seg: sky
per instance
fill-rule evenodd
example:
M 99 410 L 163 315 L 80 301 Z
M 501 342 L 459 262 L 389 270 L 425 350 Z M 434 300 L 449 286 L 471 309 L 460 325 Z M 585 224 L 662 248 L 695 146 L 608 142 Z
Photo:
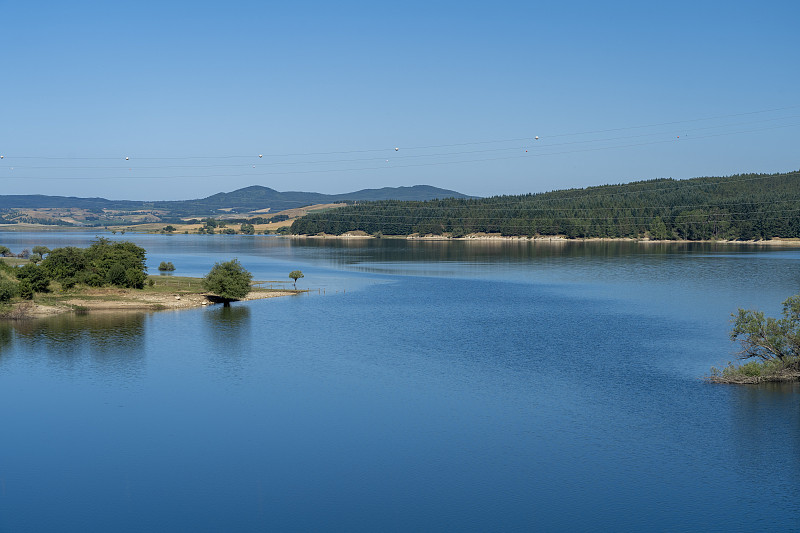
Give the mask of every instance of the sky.
M 753 172 L 786 172 L 800 169 L 800 52 L 796 37 L 800 3 L 793 1 L 591 2 L 191 2 L 25 2 L 0 0 L 0 194 L 43 194 L 141 200 L 193 199 L 258 184 L 282 191 L 341 193 L 363 189 L 427 184 L 476 196 L 529 193 L 669 177 L 679 179 Z

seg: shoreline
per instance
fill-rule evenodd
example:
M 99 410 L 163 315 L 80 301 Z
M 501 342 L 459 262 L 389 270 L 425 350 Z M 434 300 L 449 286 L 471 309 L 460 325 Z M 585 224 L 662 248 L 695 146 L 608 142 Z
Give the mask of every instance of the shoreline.
M 644 244 L 681 244 L 694 243 L 740 245 L 794 246 L 800 246 L 800 238 L 774 238 L 767 240 L 657 240 L 644 238 L 608 237 L 570 238 L 564 235 L 504 236 L 499 233 L 476 233 L 458 237 L 443 235 L 383 235 L 378 237 L 359 230 L 338 235 L 329 234 L 299 235 L 264 234 L 256 235 L 228 235 L 224 237 L 261 237 L 299 239 L 323 239 L 360 240 L 377 239 L 419 241 L 492 241 L 505 242 L 566 243 L 625 242 Z M 0 224 L 0 232 L 8 231 L 79 232 L 103 234 L 111 232 L 110 227 L 72 227 L 30 224 Z M 127 233 L 146 235 L 157 235 L 161 232 L 151 231 L 137 231 L 136 226 L 114 226 L 115 230 Z M 184 235 L 180 230 L 170 234 L 164 234 L 164 237 Z
M 215 305 L 222 303 L 220 298 L 208 293 L 184 292 L 177 291 L 170 293 L 137 292 L 133 289 L 102 288 L 88 290 L 76 295 L 65 295 L 55 302 L 41 303 L 31 300 L 15 303 L 0 319 L 8 321 L 25 320 L 50 317 L 67 313 L 120 312 L 154 312 L 159 311 L 193 309 Z M 243 298 L 235 301 L 249 301 L 295 295 L 306 291 L 282 290 L 261 290 L 255 289 Z
M 800 371 L 790 371 L 786 370 L 775 374 L 769 374 L 761 376 L 743 376 L 743 375 L 728 377 L 711 375 L 705 378 L 708 382 L 716 384 L 745 385 L 751 385 L 767 383 L 789 383 L 800 382 Z
M 472 234 L 462 237 L 452 237 L 441 235 L 385 235 L 378 237 L 361 232 L 348 232 L 340 235 L 325 234 L 305 235 L 292 235 L 280 236 L 285 238 L 306 239 L 340 239 L 349 240 L 376 239 L 420 241 L 482 241 L 556 243 L 560 244 L 568 243 L 623 242 L 643 244 L 683 244 L 694 243 L 744 245 L 795 246 L 800 246 L 800 238 L 776 238 L 768 240 L 749 240 L 745 241 L 737 240 L 654 240 L 650 239 L 594 237 L 590 238 L 572 238 L 557 235 L 551 236 L 504 236 L 498 233 L 480 233 Z

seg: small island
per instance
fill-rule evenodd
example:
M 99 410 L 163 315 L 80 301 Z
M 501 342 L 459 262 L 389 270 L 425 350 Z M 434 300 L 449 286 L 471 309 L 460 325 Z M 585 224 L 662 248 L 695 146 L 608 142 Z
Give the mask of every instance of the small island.
M 235 260 L 216 264 L 205 278 L 177 276 L 148 276 L 145 265 L 145 250 L 129 242 L 115 242 L 99 237 L 88 249 L 68 247 L 51 250 L 41 247 L 33 258 L 17 258 L 12 262 L 0 259 L 0 318 L 15 320 L 39 317 L 69 312 L 110 311 L 151 311 L 194 308 L 220 303 L 228 305 L 233 301 L 245 301 L 298 294 L 305 291 L 288 288 L 265 288 L 266 282 L 252 282 L 252 276 Z

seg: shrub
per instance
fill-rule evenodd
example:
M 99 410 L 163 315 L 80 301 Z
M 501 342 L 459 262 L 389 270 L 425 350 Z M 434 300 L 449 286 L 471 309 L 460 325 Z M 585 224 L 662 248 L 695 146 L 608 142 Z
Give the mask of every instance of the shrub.
M 203 278 L 203 286 L 205 290 L 219 296 L 227 301 L 232 300 L 236 300 L 245 297 L 250 291 L 250 283 L 252 279 L 251 273 L 244 269 L 236 258 L 230 261 L 221 263 L 216 263 L 209 273 Z
M 0 302 L 8 302 L 17 294 L 18 290 L 17 284 L 9 280 L 4 279 L 0 279 Z
M 88 262 L 83 249 L 75 247 L 65 247 L 52 250 L 42 264 L 50 277 L 58 281 L 76 277 L 81 272 L 87 268 Z
M 171 262 L 166 262 L 162 261 L 159 266 L 158 269 L 160 271 L 174 271 L 175 267 L 173 263 Z
M 45 269 L 39 266 L 29 263 L 17 269 L 16 276 L 20 281 L 25 281 L 32 291 L 37 292 L 47 292 L 49 287 L 50 279 Z
M 139 269 L 134 268 L 130 268 L 125 271 L 125 280 L 123 286 L 130 288 L 140 289 L 144 287 L 144 283 L 147 278 L 147 274 Z
M 91 287 L 101 287 L 104 283 L 104 279 L 100 275 L 95 272 L 84 272 L 79 280 L 84 284 Z
M 126 268 L 121 264 L 112 264 L 106 273 L 105 282 L 112 285 L 121 286 L 125 285 Z
M 29 300 L 33 299 L 34 294 L 34 290 L 30 283 L 26 280 L 21 280 L 18 285 L 17 288 L 19 296 L 24 300 Z

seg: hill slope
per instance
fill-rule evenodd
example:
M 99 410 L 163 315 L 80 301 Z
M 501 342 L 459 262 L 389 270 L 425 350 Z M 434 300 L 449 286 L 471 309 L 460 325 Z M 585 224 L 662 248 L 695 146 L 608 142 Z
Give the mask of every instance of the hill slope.
M 311 214 L 292 223 L 292 232 L 297 234 L 340 233 L 358 230 L 389 235 L 430 234 L 446 233 L 456 236 L 477 232 L 496 233 L 511 236 L 560 235 L 573 238 L 614 237 L 703 240 L 708 239 L 735 239 L 800 238 L 800 171 L 783 174 L 753 174 L 683 180 L 664 179 L 516 196 L 502 196 L 479 199 L 452 199 L 422 202 L 382 201 L 344 207 L 328 213 Z
M 15 220 L 45 222 L 49 219 L 54 221 L 69 218 L 82 217 L 81 220 L 93 220 L 97 223 L 114 223 L 133 219 L 134 214 L 146 213 L 150 221 L 173 221 L 183 216 L 213 216 L 220 210 L 234 213 L 268 209 L 272 212 L 315 204 L 341 202 L 394 199 L 423 201 L 438 198 L 469 198 L 457 192 L 424 185 L 410 187 L 370 189 L 335 195 L 307 192 L 280 192 L 264 186 L 252 186 L 225 193 L 219 193 L 202 199 L 175 201 L 136 201 L 39 195 L 0 195 L 0 211 L 6 211 L 3 222 L 11 222 Z M 31 213 L 30 210 L 55 210 L 57 213 Z M 69 210 L 82 210 L 86 213 L 77 214 Z

